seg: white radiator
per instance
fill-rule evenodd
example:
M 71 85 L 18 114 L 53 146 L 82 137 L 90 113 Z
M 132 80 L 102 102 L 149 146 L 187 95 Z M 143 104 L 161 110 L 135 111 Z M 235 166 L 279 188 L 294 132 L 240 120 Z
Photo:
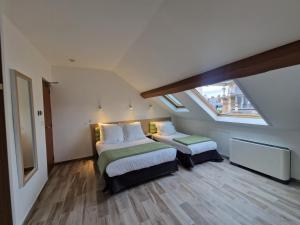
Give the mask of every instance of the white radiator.
M 230 141 L 230 161 L 235 164 L 248 168 L 278 179 L 282 181 L 290 181 L 290 150 L 287 148 L 280 147 L 259 143 L 254 142 L 240 139 L 232 138 Z

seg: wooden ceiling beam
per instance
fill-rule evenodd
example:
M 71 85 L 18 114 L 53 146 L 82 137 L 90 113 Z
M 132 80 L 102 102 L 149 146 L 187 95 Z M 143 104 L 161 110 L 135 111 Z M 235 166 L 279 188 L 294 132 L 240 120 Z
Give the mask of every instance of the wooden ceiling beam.
M 157 88 L 141 93 L 142 98 L 147 98 L 165 95 L 184 91 L 188 90 L 205 85 L 209 85 L 228 80 L 240 78 L 254 75 L 266 72 L 272 70 L 278 69 L 295 65 L 300 64 L 300 40 L 293 42 L 267 51 L 244 59 L 222 66 L 217 68 L 170 84 Z

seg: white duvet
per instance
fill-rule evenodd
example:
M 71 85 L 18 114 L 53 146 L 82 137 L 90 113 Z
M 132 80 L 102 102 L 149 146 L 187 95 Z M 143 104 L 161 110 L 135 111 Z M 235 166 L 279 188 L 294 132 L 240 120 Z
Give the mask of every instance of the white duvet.
M 117 160 L 110 163 L 106 168 L 106 172 L 109 177 L 112 177 L 124 174 L 128 172 L 145 168 L 161 164 L 167 162 L 175 160 L 176 156 L 176 148 L 167 148 L 143 154 L 128 157 Z M 98 142 L 96 144 L 97 151 L 99 156 L 100 156 L 102 152 L 109 150 L 118 149 L 137 145 L 149 143 L 154 141 L 148 138 L 143 139 L 134 141 L 130 141 L 116 144 L 105 144 Z
M 186 146 L 186 145 L 179 143 L 173 140 L 175 138 L 179 138 L 188 136 L 189 135 L 185 134 L 179 132 L 174 133 L 176 134 L 168 135 L 169 136 L 156 134 L 153 135 L 154 139 L 159 141 L 170 145 L 177 149 L 177 150 L 182 152 L 186 154 L 190 154 L 193 155 L 201 153 L 212 150 L 216 150 L 217 149 L 217 145 L 216 142 L 212 141 L 210 141 L 194 144 Z

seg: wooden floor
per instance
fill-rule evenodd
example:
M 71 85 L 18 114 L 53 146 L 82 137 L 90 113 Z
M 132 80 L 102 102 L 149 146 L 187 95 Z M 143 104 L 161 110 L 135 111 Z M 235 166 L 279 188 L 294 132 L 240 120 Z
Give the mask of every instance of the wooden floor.
M 102 193 L 103 183 L 96 172 L 94 162 L 90 159 L 56 166 L 46 187 L 40 197 L 27 224 L 50 225 L 132 225 L 171 224 L 228 225 L 300 225 L 300 187 L 298 183 L 292 183 L 287 186 L 268 179 L 231 165 L 226 161 L 222 163 L 206 163 L 196 166 L 191 172 L 181 168 L 175 175 L 162 178 L 112 196 Z

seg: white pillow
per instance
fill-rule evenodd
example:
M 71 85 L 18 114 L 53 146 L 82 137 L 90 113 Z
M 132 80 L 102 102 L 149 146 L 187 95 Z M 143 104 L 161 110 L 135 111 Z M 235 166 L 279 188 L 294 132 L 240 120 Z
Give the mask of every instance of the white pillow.
M 136 122 L 128 124 L 123 124 L 123 126 L 125 138 L 126 141 L 131 141 L 138 140 L 146 138 L 141 126 L 141 123 L 139 122 Z
M 120 143 L 124 142 L 124 135 L 122 127 L 116 124 L 100 124 L 100 139 L 101 143 L 106 144 L 111 144 Z
M 168 136 L 176 133 L 176 130 L 173 124 L 171 124 L 173 123 L 169 121 L 166 121 L 157 123 L 156 124 L 158 134 L 166 136 Z

